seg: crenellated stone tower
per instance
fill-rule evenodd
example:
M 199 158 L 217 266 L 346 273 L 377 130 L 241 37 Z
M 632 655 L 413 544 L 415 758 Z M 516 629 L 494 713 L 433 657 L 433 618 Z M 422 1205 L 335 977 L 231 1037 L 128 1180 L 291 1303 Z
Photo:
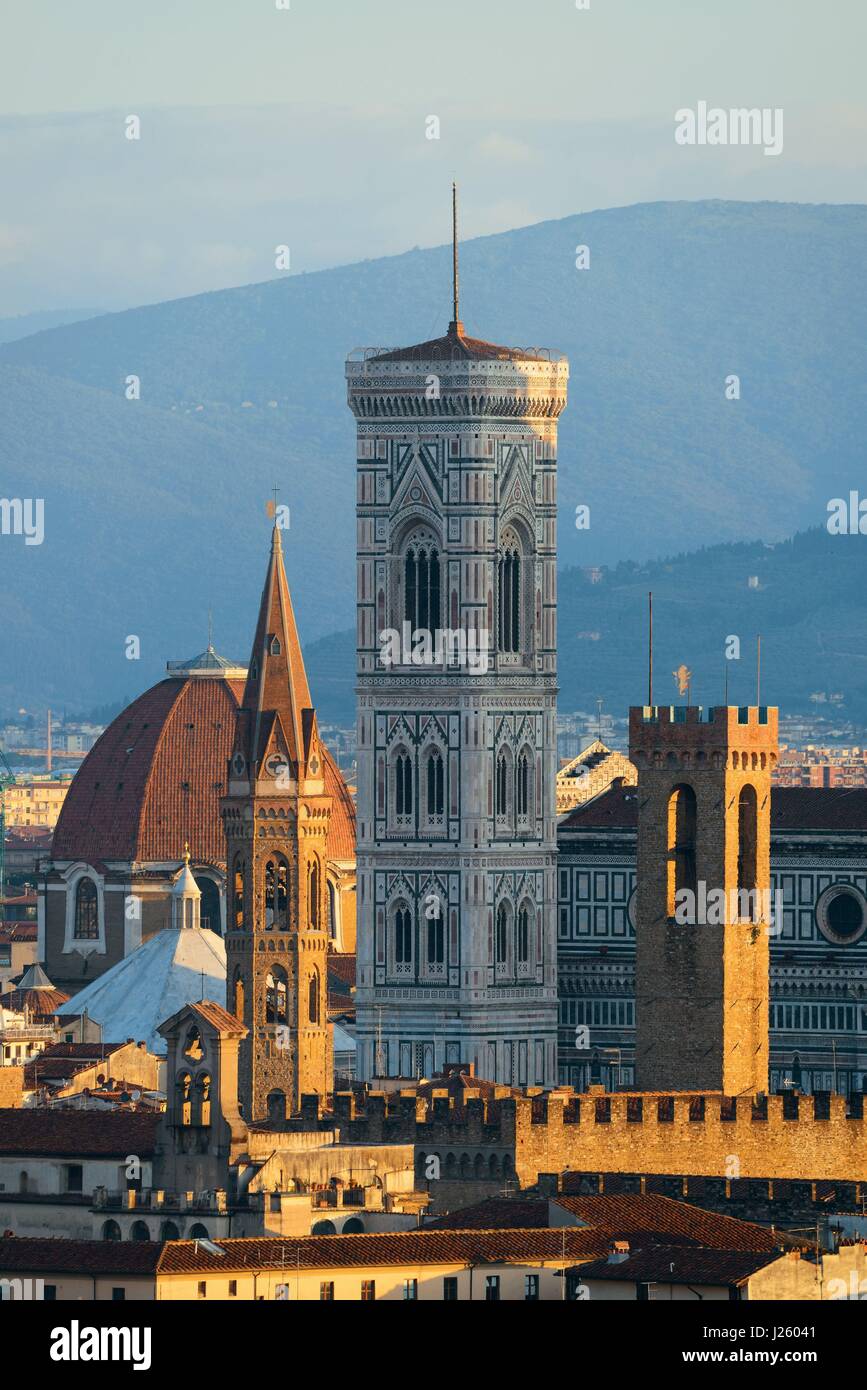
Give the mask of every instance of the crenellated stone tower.
M 638 707 L 630 710 L 630 757 L 638 770 L 638 818 L 636 932 L 636 1083 L 642 1091 L 722 1091 L 727 1097 L 768 1091 L 769 934 L 774 928 L 770 887 L 770 822 L 771 776 L 778 754 L 778 711 L 774 708 L 715 707 L 706 712 L 694 707 Z
M 565 405 L 568 363 L 543 351 L 524 352 L 468 337 L 458 316 L 456 274 L 454 316 L 445 336 L 406 349 L 353 355 L 347 363 L 348 401 L 357 422 L 358 960 L 357 968 L 358 1077 L 430 1075 L 448 1062 L 473 1061 L 480 1076 L 508 1084 L 554 1084 L 556 1077 L 555 775 L 556 771 L 556 469 L 558 418 Z
M 221 803 L 227 846 L 228 898 L 226 946 L 228 1008 L 249 1031 L 240 1048 L 239 1090 L 243 1114 L 247 1122 L 269 1118 L 276 1123 L 299 1109 L 303 1094 L 328 1094 L 331 1076 L 331 1046 L 327 1015 L 327 910 L 325 868 L 331 797 L 326 793 L 324 763 L 284 569 L 279 528 L 275 527 L 255 638 L 228 771 L 228 794 Z

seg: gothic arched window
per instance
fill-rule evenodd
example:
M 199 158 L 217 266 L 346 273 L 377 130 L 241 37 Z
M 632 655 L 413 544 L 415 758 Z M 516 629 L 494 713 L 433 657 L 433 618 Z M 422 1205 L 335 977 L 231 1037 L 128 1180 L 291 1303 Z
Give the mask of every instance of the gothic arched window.
M 445 961 L 444 921 L 441 910 L 438 906 L 436 917 L 426 918 L 426 963 L 430 966 L 443 966 Z
M 328 933 L 331 939 L 336 939 L 337 935 L 337 901 L 335 883 L 330 879 L 326 879 L 327 897 Z
M 508 817 L 510 804 L 511 778 L 512 763 L 509 750 L 502 748 L 497 756 L 495 771 L 495 813 L 498 819 L 502 820 Z
M 521 571 L 522 558 L 518 539 L 512 531 L 504 535 L 499 560 L 498 575 L 499 651 L 506 653 L 518 653 L 520 649 Z
M 530 757 L 525 749 L 518 757 L 516 772 L 516 806 L 518 817 L 522 819 L 528 819 L 529 813 Z
M 393 920 L 394 965 L 403 972 L 411 968 L 413 956 L 412 925 L 412 919 L 409 907 L 405 902 L 399 902 L 396 907 Z
M 413 812 L 413 772 L 412 763 L 409 753 L 404 749 L 399 749 L 394 764 L 394 797 L 395 813 L 398 818 L 406 819 L 411 817 Z
M 440 627 L 441 604 L 440 591 L 440 557 L 433 538 L 421 536 L 412 538 L 406 549 L 404 560 L 404 620 L 410 623 L 413 631 L 420 629 L 433 633 Z
M 177 1085 L 180 1122 L 182 1126 L 189 1126 L 192 1120 L 191 1107 L 192 1078 L 189 1072 L 182 1072 L 178 1078 Z
M 444 815 L 444 769 L 443 760 L 440 750 L 435 748 L 428 753 L 426 762 L 427 798 L 427 814 L 429 818 L 440 817 Z
M 738 890 L 752 892 L 757 888 L 757 796 L 755 788 L 748 784 L 742 788 L 739 799 L 738 812 Z
M 530 946 L 530 915 L 527 905 L 523 904 L 519 910 L 517 924 L 517 953 L 518 963 L 524 965 L 529 964 Z
M 196 1087 L 198 1098 L 198 1123 L 205 1128 L 211 1124 L 211 1076 L 207 1073 L 202 1073 L 196 1077 Z
M 696 840 L 697 808 L 695 792 L 689 785 L 675 787 L 669 799 L 668 808 L 668 915 L 673 918 L 675 914 L 677 893 L 686 890 L 692 893 L 692 905 L 694 913 L 697 893 Z
M 234 859 L 233 886 L 233 903 L 234 925 L 236 930 L 242 930 L 244 923 L 244 861 L 240 855 Z
M 320 920 L 320 889 L 319 866 L 318 861 L 313 859 L 308 866 L 308 907 L 309 923 L 312 928 L 318 928 Z
M 243 976 L 241 971 L 238 967 L 235 972 L 233 984 L 233 1012 L 238 1021 L 243 1022 L 244 1018 L 245 1002 L 245 990 Z
M 76 888 L 74 930 L 74 937 L 78 940 L 87 940 L 98 939 L 99 935 L 97 887 L 89 877 L 84 877 L 79 880 Z
M 276 856 L 265 863 L 265 929 L 270 930 L 276 926 L 278 930 L 289 930 L 289 866 L 284 856 Z
M 314 969 L 309 979 L 308 992 L 308 1012 L 309 1022 L 315 1024 L 319 1023 L 319 977 L 318 972 Z
M 508 934 L 509 918 L 508 909 L 506 903 L 501 903 L 497 909 L 496 924 L 496 963 L 501 966 L 508 962 Z
M 274 966 L 266 977 L 266 1023 L 288 1024 L 288 981 L 286 973 L 282 967 Z

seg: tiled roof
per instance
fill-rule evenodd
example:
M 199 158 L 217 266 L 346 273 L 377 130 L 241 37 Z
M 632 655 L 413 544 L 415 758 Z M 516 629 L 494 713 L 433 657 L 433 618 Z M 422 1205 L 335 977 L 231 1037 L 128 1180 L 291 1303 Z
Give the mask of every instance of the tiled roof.
M 701 1209 L 684 1202 L 656 1194 L 623 1194 L 619 1195 L 559 1195 L 551 1200 L 589 1226 L 610 1232 L 613 1238 L 627 1238 L 638 1233 L 650 1234 L 660 1239 L 667 1238 L 725 1250 L 767 1251 L 779 1248 L 779 1238 L 763 1227 Z
M 761 1252 L 695 1247 L 654 1245 L 631 1251 L 627 1260 L 609 1262 L 607 1258 L 580 1265 L 576 1272 L 581 1281 L 602 1280 L 649 1283 L 729 1286 L 739 1284 L 764 1267 L 783 1257 L 778 1249 Z
M 463 331 L 463 325 L 459 324 L 456 332 L 454 324 L 450 327 L 449 332 L 441 337 L 418 344 L 381 353 L 369 360 L 379 362 L 446 360 L 450 361 L 475 360 L 548 361 L 535 353 L 494 344 L 487 341 L 469 337 Z
M 510 1263 L 561 1259 L 565 1251 L 566 1259 L 577 1259 L 587 1253 L 587 1233 L 570 1229 L 544 1230 L 445 1231 L 429 1230 L 291 1238 L 258 1238 L 217 1240 L 224 1256 L 212 1255 L 193 1241 L 172 1241 L 165 1244 L 159 1267 L 160 1273 L 211 1272 L 251 1269 L 285 1270 L 333 1267 L 353 1267 L 495 1262 Z M 592 1253 L 598 1252 L 594 1241 Z
M 346 953 L 330 952 L 327 959 L 327 970 L 329 977 L 342 984 L 347 992 L 356 984 L 356 955 L 352 953 Z
M 425 1230 L 514 1229 L 547 1229 L 549 1225 L 549 1202 L 547 1198 L 503 1198 L 495 1197 L 441 1216 L 425 1223 Z
M 236 713 L 243 686 L 237 681 L 192 678 L 163 680 L 133 702 L 103 733 L 78 770 L 58 818 L 52 852 L 54 859 L 166 861 L 179 858 L 186 839 L 194 861 L 225 862 L 225 841 L 219 814 L 219 798 L 225 791 L 226 769 L 234 735 Z
M 821 830 L 867 831 L 867 788 L 797 788 L 773 787 L 771 797 L 771 832 Z M 575 809 L 560 821 L 560 830 L 626 829 L 635 830 L 637 823 L 638 792 L 634 787 L 615 787 Z
M 17 1013 L 23 1014 L 28 1011 L 31 1020 L 50 1017 L 71 997 L 62 991 L 53 987 L 25 988 L 21 987 L 0 996 L 3 1007 Z
M 189 1008 L 198 1014 L 203 1020 L 219 1030 L 241 1036 L 247 1031 L 243 1024 L 239 1023 L 238 1019 L 218 1003 L 211 1000 L 203 1000 L 198 1002 L 189 1004 Z
M 94 1241 L 51 1238 L 16 1237 L 0 1238 L 0 1275 L 23 1274 L 80 1273 L 90 1275 L 144 1275 L 156 1273 L 162 1247 L 159 1242 L 119 1241 Z M 109 1116 L 97 1115 L 102 1122 Z
M 192 677 L 160 681 L 123 711 L 103 733 L 78 770 L 60 812 L 51 853 L 56 860 L 83 860 L 93 865 L 106 860 L 179 861 L 185 840 L 189 842 L 193 863 L 225 864 L 225 838 L 220 815 L 220 799 L 225 793 L 226 770 L 234 739 L 236 715 L 244 686 L 236 680 Z M 338 861 L 355 859 L 355 808 L 332 755 L 323 747 L 326 789 L 333 797 L 328 842 L 328 856 Z
M 0 1155 L 49 1155 L 74 1159 L 93 1157 L 124 1157 L 133 1153 L 142 1159 L 153 1155 L 158 1118 L 156 1114 L 116 1112 L 108 1113 L 34 1108 L 30 1109 L 0 1109 Z
M 0 940 L 7 942 L 36 942 L 38 935 L 38 924 L 34 922 L 25 922 L 5 921 L 0 923 Z

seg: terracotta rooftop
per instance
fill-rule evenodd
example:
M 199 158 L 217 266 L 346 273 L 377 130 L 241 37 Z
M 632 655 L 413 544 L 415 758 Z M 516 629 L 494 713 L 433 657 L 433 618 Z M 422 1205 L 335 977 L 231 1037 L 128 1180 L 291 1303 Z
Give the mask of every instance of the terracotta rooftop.
M 243 681 L 192 676 L 163 680 L 139 697 L 105 730 L 76 773 L 58 818 L 51 852 L 55 860 L 83 860 L 95 865 L 106 860 L 178 861 L 185 839 L 189 842 L 193 863 L 225 863 L 225 839 L 220 814 L 220 798 L 225 794 L 227 765 L 234 741 L 236 716 L 244 688 Z M 322 746 L 326 788 L 333 798 L 328 843 L 329 858 L 352 861 L 355 853 L 355 808 L 332 755 Z
M 158 1118 L 157 1114 L 117 1112 L 96 1112 L 34 1108 L 30 1109 L 0 1109 L 0 1155 L 48 1155 L 73 1159 L 97 1157 L 125 1157 L 131 1153 L 143 1158 L 153 1155 Z
M 473 1205 L 450 1212 L 425 1223 L 425 1230 L 520 1229 L 549 1229 L 549 1200 L 545 1198 L 516 1198 L 493 1197 Z
M 379 353 L 368 361 L 383 362 L 445 360 L 451 361 L 474 360 L 547 361 L 547 357 L 534 352 L 498 345 L 466 335 L 462 323 L 450 324 L 449 330 L 445 335 L 419 344 Z
M 587 1253 L 586 1233 L 568 1228 L 564 1230 L 520 1230 L 454 1231 L 418 1230 L 370 1234 L 328 1235 L 293 1238 L 236 1238 L 216 1241 L 224 1255 L 212 1255 L 193 1241 L 166 1242 L 159 1265 L 160 1273 L 211 1272 L 251 1269 L 285 1270 L 337 1267 L 383 1266 L 494 1262 L 511 1263 L 561 1259 L 565 1250 L 566 1258 L 579 1258 Z M 597 1254 L 595 1241 L 591 1253 Z
M 867 788 L 798 788 L 774 787 L 771 796 L 771 823 L 773 832 L 805 830 L 836 830 L 867 831 Z M 577 807 L 560 821 L 560 830 L 607 829 L 635 830 L 637 823 L 637 788 L 613 787 L 591 801 Z
M 38 927 L 37 922 L 2 921 L 0 925 L 0 941 L 7 942 L 33 942 L 37 941 Z
M 16 1237 L 0 1238 L 0 1275 L 20 1274 L 81 1273 L 92 1275 L 144 1275 L 156 1273 L 162 1248 L 160 1242 L 116 1241 L 94 1241 L 51 1238 Z M 108 1116 L 97 1115 L 103 1123 Z
M 761 1252 L 694 1247 L 653 1245 L 631 1250 L 627 1260 L 609 1262 L 607 1258 L 580 1265 L 575 1272 L 583 1283 L 589 1280 L 624 1281 L 646 1283 L 732 1286 L 742 1283 L 759 1270 L 783 1256 L 778 1249 Z

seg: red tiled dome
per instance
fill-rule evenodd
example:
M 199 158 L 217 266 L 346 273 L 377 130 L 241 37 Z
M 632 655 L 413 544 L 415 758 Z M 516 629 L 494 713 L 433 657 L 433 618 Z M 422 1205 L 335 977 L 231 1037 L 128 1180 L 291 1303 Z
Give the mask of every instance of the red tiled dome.
M 188 841 L 194 862 L 225 863 L 225 842 L 218 803 L 225 792 L 226 769 L 233 745 L 236 712 L 243 696 L 244 680 L 192 676 L 163 680 L 135 700 L 103 733 L 76 773 L 55 827 L 52 856 L 56 860 L 161 862 L 178 860 L 184 841 Z M 326 749 L 326 785 L 333 798 L 328 856 L 337 860 L 355 857 L 355 809 L 337 766 Z

